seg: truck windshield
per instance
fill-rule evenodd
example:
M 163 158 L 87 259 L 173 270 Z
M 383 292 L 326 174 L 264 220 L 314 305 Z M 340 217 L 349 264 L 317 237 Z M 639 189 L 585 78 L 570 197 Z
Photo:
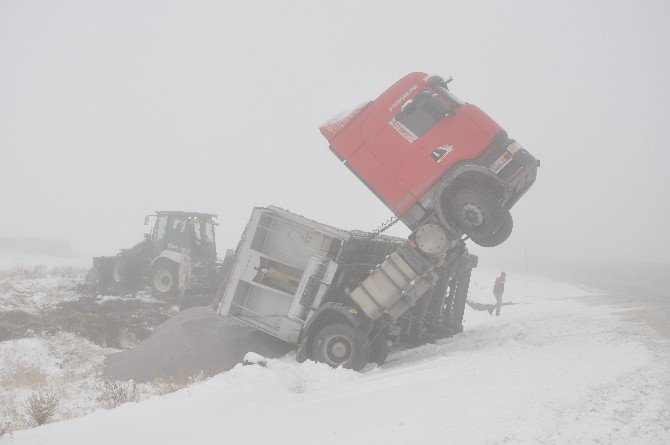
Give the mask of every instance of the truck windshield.
M 451 112 L 451 108 L 438 95 L 426 90 L 421 92 L 413 99 L 405 104 L 395 119 L 417 136 L 420 137 L 431 129 Z

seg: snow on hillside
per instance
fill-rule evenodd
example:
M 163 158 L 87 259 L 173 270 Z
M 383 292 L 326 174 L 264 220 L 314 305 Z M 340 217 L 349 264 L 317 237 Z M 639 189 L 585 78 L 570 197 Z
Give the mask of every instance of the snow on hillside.
M 6 255 L 0 256 L 0 437 L 5 429 L 17 430 L 34 426 L 34 421 L 25 409 L 26 401 L 40 391 L 56 396 L 59 402 L 52 419 L 57 421 L 81 416 L 101 407 L 113 405 L 117 401 L 119 389 L 128 387 L 128 399 L 139 400 L 155 394 L 161 394 L 182 385 L 182 381 L 168 382 L 163 380 L 141 385 L 130 382 L 112 383 L 102 375 L 103 363 L 107 354 L 117 350 L 107 346 L 133 345 L 149 334 L 154 325 L 165 319 L 166 304 L 151 298 L 150 294 L 141 292 L 135 297 L 120 295 L 98 295 L 80 290 L 87 269 L 71 258 L 16 254 Z
M 64 302 L 76 300 L 79 296 L 72 289 L 81 282 L 87 270 L 84 260 L 80 258 L 65 258 L 13 252 L 0 252 L 0 311 L 21 311 L 32 314 L 48 310 Z
M 0 342 L 0 385 L 2 389 L 0 396 L 0 414 L 12 419 L 14 429 L 27 428 L 32 425 L 22 413 L 26 400 L 38 389 L 47 389 L 55 394 L 59 401 L 59 406 L 55 414 L 55 421 L 83 415 L 100 406 L 96 399 L 101 381 L 99 375 L 106 354 L 114 350 L 102 348 L 72 333 L 60 333 L 55 335 L 25 338 Z
M 384 367 L 369 366 L 363 374 L 310 362 L 297 364 L 292 356 L 267 361 L 267 365 L 238 366 L 201 383 L 162 397 L 153 397 L 141 403 L 127 403 L 113 410 L 98 410 L 90 415 L 15 433 L 0 440 L 0 444 L 102 444 L 263 443 L 428 443 L 537 442 L 564 443 L 582 442 L 667 443 L 670 439 L 670 415 L 662 386 L 667 376 L 667 345 L 659 345 L 651 333 L 639 325 L 621 321 L 620 309 L 586 304 L 580 301 L 590 291 L 529 276 L 509 276 L 505 298 L 518 304 L 504 307 L 500 318 L 467 308 L 465 333 L 435 344 L 393 353 Z M 471 299 L 484 303 L 491 302 L 490 290 L 495 273 L 476 270 Z
M 63 257 L 22 252 L 0 251 L 0 268 L 5 269 L 10 269 L 16 267 L 32 267 L 36 265 L 42 265 L 49 268 L 56 267 L 72 267 L 83 268 L 90 267 L 91 263 L 91 257 L 79 256 L 67 257 Z

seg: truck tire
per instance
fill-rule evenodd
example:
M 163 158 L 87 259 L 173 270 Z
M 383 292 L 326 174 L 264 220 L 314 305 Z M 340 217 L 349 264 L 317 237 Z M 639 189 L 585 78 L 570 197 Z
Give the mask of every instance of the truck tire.
M 167 296 L 175 294 L 179 284 L 178 269 L 176 264 L 171 264 L 165 261 L 161 261 L 154 265 L 152 269 L 151 282 L 153 290 L 160 296 Z
M 371 346 L 366 334 L 350 325 L 342 323 L 333 323 L 325 326 L 317 333 L 312 342 L 310 358 L 316 361 L 325 363 L 333 367 L 342 367 L 359 371 L 369 362 Z
M 370 362 L 375 363 L 380 366 L 384 364 L 387 358 L 389 352 L 387 342 L 386 336 L 384 332 L 380 332 L 371 342 Z
M 473 238 L 481 239 L 491 237 L 501 225 L 503 217 L 503 208 L 499 201 L 483 188 L 478 186 L 471 187 L 462 189 L 456 192 L 450 207 L 450 216 L 453 223 L 467 235 Z
M 499 245 L 508 239 L 512 232 L 513 228 L 513 220 L 509 210 L 505 209 L 503 213 L 502 223 L 492 236 L 484 238 L 471 237 L 472 241 L 483 247 L 494 247 Z

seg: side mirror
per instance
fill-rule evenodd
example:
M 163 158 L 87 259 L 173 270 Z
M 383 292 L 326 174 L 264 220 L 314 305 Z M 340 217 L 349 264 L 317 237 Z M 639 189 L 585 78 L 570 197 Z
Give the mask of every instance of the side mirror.
M 449 76 L 449 78 L 443 82 L 446 84 L 451 83 L 449 82 L 453 81 L 453 77 L 451 76 Z
M 145 216 L 144 223 L 144 225 L 148 225 L 149 223 L 149 221 L 150 215 L 146 215 L 148 216 Z

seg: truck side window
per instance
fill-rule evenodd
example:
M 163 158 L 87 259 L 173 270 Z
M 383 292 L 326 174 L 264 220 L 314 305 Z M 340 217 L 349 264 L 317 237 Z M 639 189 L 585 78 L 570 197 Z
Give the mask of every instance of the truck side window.
M 437 95 L 429 91 L 422 91 L 411 101 L 405 104 L 400 113 L 396 116 L 396 120 L 402 124 L 417 136 L 421 136 L 427 132 L 448 115 L 451 110 Z
M 166 215 L 162 215 L 157 217 L 154 234 L 153 238 L 156 240 L 164 240 L 166 231 L 168 216 Z

